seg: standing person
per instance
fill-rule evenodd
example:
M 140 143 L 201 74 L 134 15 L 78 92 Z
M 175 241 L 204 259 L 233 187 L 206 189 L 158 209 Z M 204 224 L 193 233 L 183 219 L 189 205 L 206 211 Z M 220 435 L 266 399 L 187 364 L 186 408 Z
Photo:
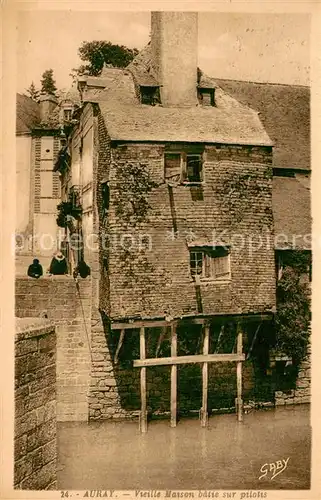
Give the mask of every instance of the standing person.
M 58 275 L 63 275 L 68 274 L 68 267 L 66 259 L 64 255 L 59 251 L 53 256 L 49 269 L 49 274 Z
M 87 265 L 83 259 L 79 261 L 78 265 L 75 269 L 73 274 L 74 278 L 77 278 L 78 274 L 84 279 L 85 278 L 90 275 L 91 271 L 89 266 Z
M 33 278 L 37 278 L 37 279 L 43 275 L 43 269 L 38 259 L 34 259 L 32 264 L 29 265 L 27 275 L 28 273 L 28 276 Z

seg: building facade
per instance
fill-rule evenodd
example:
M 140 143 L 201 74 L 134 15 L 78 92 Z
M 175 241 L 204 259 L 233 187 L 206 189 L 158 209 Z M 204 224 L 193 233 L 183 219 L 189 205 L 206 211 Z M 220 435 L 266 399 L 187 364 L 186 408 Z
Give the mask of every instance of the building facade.
M 73 116 L 76 121 L 54 167 L 61 175 L 63 202 L 70 200 L 82 217 L 72 217 L 66 225 L 69 261 L 73 269 L 82 258 L 91 268 L 91 370 L 89 396 L 89 418 L 130 417 L 140 409 L 140 374 L 134 363 L 142 356 L 141 328 L 145 333 L 143 354 L 147 359 L 180 355 L 188 356 L 202 353 L 205 327 L 209 329 L 208 354 L 236 353 L 238 328 L 243 331 L 243 399 L 272 402 L 275 392 L 269 354 L 273 341 L 273 317 L 276 310 L 276 250 L 278 267 L 282 266 L 282 254 L 294 248 L 309 252 L 310 222 L 308 120 L 308 88 L 213 80 L 197 68 L 197 16 L 193 13 L 152 13 L 152 41 L 125 70 L 105 67 L 100 77 L 84 77 L 78 82 L 83 104 Z M 233 407 L 236 388 L 236 365 L 232 363 L 210 363 L 208 385 L 209 408 Z M 169 411 L 171 373 L 166 365 L 147 369 L 147 409 L 154 413 Z M 178 367 L 179 412 L 201 408 L 201 370 L 199 364 Z M 174 353 L 170 330 L 175 322 L 177 344 Z M 299 106 L 290 106 L 295 95 Z M 291 146 L 299 142 L 294 156 Z
M 24 95 L 17 94 L 17 103 L 16 150 L 17 157 L 16 178 L 16 274 L 26 274 L 28 267 L 33 258 L 38 258 L 45 269 L 49 266 L 52 255 L 58 247 L 58 230 L 56 222 L 57 212 L 57 205 L 61 199 L 59 173 L 53 171 L 54 163 L 61 145 L 60 129 L 53 114 L 57 106 L 57 100 L 52 96 L 42 96 L 39 104 Z

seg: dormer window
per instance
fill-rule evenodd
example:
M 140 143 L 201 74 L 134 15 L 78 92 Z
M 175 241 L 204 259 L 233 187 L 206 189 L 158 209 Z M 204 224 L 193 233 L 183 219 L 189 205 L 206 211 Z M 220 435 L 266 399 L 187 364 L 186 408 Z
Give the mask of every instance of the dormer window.
M 65 121 L 71 121 L 72 115 L 72 110 L 71 108 L 67 109 L 69 108 L 63 110 L 64 120 Z
M 215 106 L 215 89 L 213 88 L 198 88 L 198 98 L 200 103 L 204 106 Z
M 141 103 L 143 104 L 152 105 L 152 106 L 157 104 L 160 103 L 160 99 L 159 88 L 158 86 L 140 86 L 140 91 Z

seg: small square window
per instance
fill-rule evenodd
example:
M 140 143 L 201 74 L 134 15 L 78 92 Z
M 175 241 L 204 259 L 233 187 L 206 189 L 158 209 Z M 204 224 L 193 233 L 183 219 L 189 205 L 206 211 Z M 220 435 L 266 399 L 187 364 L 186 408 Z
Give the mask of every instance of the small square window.
M 72 117 L 72 109 L 64 109 L 63 114 L 64 112 L 64 120 L 66 121 L 70 121 Z
M 159 87 L 149 86 L 140 86 L 140 91 L 141 103 L 144 104 L 150 105 L 154 105 L 160 102 L 159 91 Z
M 215 106 L 215 89 L 209 88 L 199 88 L 198 91 L 198 96 L 200 104 L 204 106 Z
M 190 252 L 190 267 L 192 277 L 198 276 L 200 279 L 209 280 L 226 280 L 230 279 L 230 255 L 229 250 L 224 247 L 203 247 L 199 248 L 193 248 Z
M 165 180 L 169 181 L 180 182 L 186 184 L 199 184 L 203 182 L 203 158 L 202 153 L 179 151 L 169 151 L 165 152 L 164 159 Z M 199 147 L 196 151 L 200 151 Z

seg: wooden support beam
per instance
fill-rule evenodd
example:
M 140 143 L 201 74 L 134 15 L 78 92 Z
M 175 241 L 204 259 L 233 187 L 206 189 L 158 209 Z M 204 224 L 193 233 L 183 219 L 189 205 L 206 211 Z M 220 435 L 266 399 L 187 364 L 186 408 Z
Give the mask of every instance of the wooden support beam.
M 259 323 L 258 327 L 257 328 L 253 337 L 251 345 L 247 355 L 246 359 L 250 359 L 249 358 L 252 352 L 256 339 L 262 323 Z
M 123 328 L 120 333 L 120 335 L 116 351 L 115 355 L 114 362 L 116 365 L 118 362 L 118 358 L 121 348 L 123 344 L 125 334 L 125 330 Z
M 127 329 L 139 329 L 143 327 L 148 328 L 160 327 L 165 326 L 169 326 L 170 324 L 168 321 L 164 320 L 156 320 L 152 321 L 146 320 L 138 320 L 140 321 L 135 321 L 126 323 L 124 322 L 120 322 L 110 323 L 110 329 L 112 330 Z
M 232 350 L 232 353 L 235 353 L 236 352 L 237 344 L 237 332 L 236 334 Z
M 217 314 L 204 317 L 188 317 L 176 318 L 175 320 L 180 322 L 180 324 L 184 325 L 184 323 L 189 324 L 207 324 L 212 321 L 216 321 L 224 323 L 233 321 L 237 321 L 241 323 L 246 323 L 261 320 L 261 321 L 273 319 L 273 313 L 263 313 L 261 314 L 239 315 L 235 314 L 223 315 Z M 166 326 L 170 326 L 170 322 L 163 320 L 149 320 L 140 320 L 129 322 L 110 322 L 110 330 L 125 329 L 138 329 L 142 327 L 149 328 Z
M 167 357 L 159 358 L 150 358 L 146 359 L 134 360 L 133 366 L 138 368 L 150 366 L 154 366 L 188 364 L 210 362 L 236 362 L 245 360 L 245 355 L 241 353 L 242 354 L 216 354 L 198 355 L 176 356 Z
M 237 399 L 236 397 L 237 402 L 236 406 L 237 414 L 238 421 L 241 422 L 243 419 L 243 411 L 242 388 L 242 361 L 237 361 Z M 238 326 L 237 324 L 237 354 L 239 357 L 242 356 L 242 331 L 239 324 Z
M 245 324 L 250 322 L 265 321 L 270 321 L 273 317 L 272 313 L 262 313 L 258 314 L 250 314 L 246 315 L 228 314 L 224 315 L 216 314 L 210 316 L 202 317 L 185 317 L 179 318 L 180 326 L 185 324 L 209 324 L 213 322 L 224 324 L 236 321 L 241 324 Z
M 215 348 L 215 353 L 218 353 L 220 346 L 222 336 L 224 332 L 224 324 L 223 324 L 220 329 L 219 335 L 217 341 L 216 350 Z
M 177 423 L 177 366 L 173 364 L 171 367 L 171 427 L 176 427 Z M 177 354 L 177 328 L 176 322 L 173 322 L 171 326 L 171 356 L 176 358 Z
M 167 331 L 167 327 L 163 327 L 159 336 L 156 349 L 155 356 L 157 358 L 162 343 L 164 339 L 165 335 Z
M 140 431 L 143 433 L 147 432 L 147 407 L 146 384 L 146 366 L 141 366 L 140 377 L 141 401 L 140 427 Z M 145 328 L 141 326 L 140 333 L 140 360 L 144 360 L 146 356 L 145 345 Z
M 201 426 L 206 427 L 208 423 L 208 362 L 204 362 L 202 368 L 202 398 L 201 421 Z M 210 329 L 209 326 L 204 326 L 204 331 L 203 355 L 207 357 L 209 350 L 209 333 Z

